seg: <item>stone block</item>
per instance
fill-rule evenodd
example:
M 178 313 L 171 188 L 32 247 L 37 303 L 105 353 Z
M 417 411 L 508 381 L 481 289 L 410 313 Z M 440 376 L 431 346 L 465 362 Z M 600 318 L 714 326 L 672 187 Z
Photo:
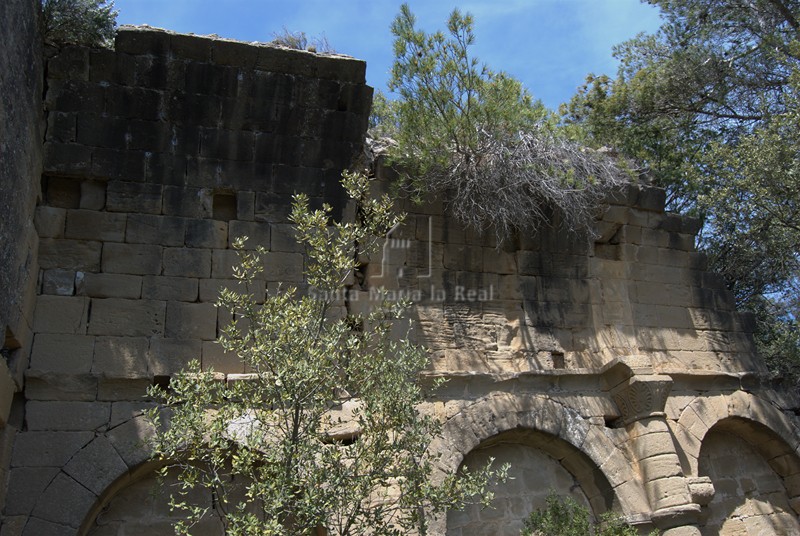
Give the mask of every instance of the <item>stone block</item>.
M 92 312 L 88 332 L 94 335 L 104 335 L 138 337 L 142 336 L 146 337 L 163 334 L 165 319 L 165 303 L 161 301 L 114 299 L 92 299 Z
M 173 34 L 171 37 L 171 47 L 174 54 L 182 58 L 206 62 L 210 61 L 212 45 L 217 42 L 213 39 L 190 35 Z
M 35 229 L 38 233 L 40 238 L 63 238 L 66 225 L 66 209 L 48 206 L 37 206 L 34 218 Z
M 171 246 L 183 246 L 186 232 L 187 220 L 183 218 L 145 214 L 130 214 L 128 217 L 125 238 L 125 242 L 132 243 Z
M 266 292 L 266 282 L 257 280 L 250 285 L 240 284 L 240 281 L 235 279 L 203 279 L 199 281 L 199 300 L 202 302 L 214 303 L 218 300 L 220 291 L 223 287 L 235 292 L 252 294 L 257 303 L 263 303 Z
M 83 518 L 97 499 L 97 494 L 90 491 L 83 485 L 62 472 L 57 475 L 40 496 L 32 515 L 42 520 L 77 528 L 81 525 Z M 108 477 L 107 473 L 103 473 L 102 477 Z
M 150 300 L 178 301 L 193 302 L 197 300 L 198 294 L 198 280 L 193 278 L 177 277 L 155 276 L 145 276 L 143 279 L 142 292 L 142 298 Z
M 248 237 L 248 239 L 245 243 L 245 249 L 255 249 L 258 245 L 270 249 L 270 229 L 272 225 L 264 222 L 248 222 L 233 220 L 228 223 L 229 229 L 228 244 L 232 245 L 237 238 Z
M 107 243 L 103 246 L 102 259 L 102 266 L 103 272 L 142 275 L 157 275 L 161 273 L 162 267 L 162 247 L 151 245 Z
M 151 451 L 147 442 L 155 434 L 155 429 L 152 423 L 144 416 L 139 416 L 111 429 L 106 436 L 124 462 L 128 467 L 133 468 L 145 461 L 151 456 Z
M 200 360 L 202 356 L 202 341 L 197 339 L 189 340 L 158 338 L 153 338 L 150 342 L 150 346 L 147 354 L 149 371 L 156 376 L 170 376 L 181 370 L 185 369 L 191 360 Z
M 37 536 L 45 534 L 49 536 L 72 536 L 75 532 L 75 528 L 63 524 L 46 521 L 32 516 L 24 526 L 24 531 L 22 532 L 22 536 Z
M 222 106 L 220 96 L 187 93 L 179 95 L 174 94 L 165 100 L 164 106 L 167 120 L 188 125 L 215 127 L 219 124 Z
M 94 337 L 74 334 L 57 334 L 39 333 L 35 335 L 31 357 L 31 369 L 69 374 L 88 373 L 91 368 L 92 355 L 94 350 Z
M 248 161 L 253 160 L 254 154 L 254 139 L 253 132 L 212 129 L 203 129 L 201 135 L 201 147 L 200 156 L 210 158 L 225 160 Z
M 185 339 L 215 340 L 217 336 L 217 308 L 211 303 L 196 303 L 168 302 L 166 316 L 166 329 L 165 334 L 166 338 Z
M 255 193 L 247 191 L 240 191 L 236 193 L 237 207 L 237 214 L 236 219 L 242 221 L 253 221 L 254 217 L 255 199 Z
M 278 223 L 286 223 L 291 212 L 291 194 L 275 194 L 263 192 L 257 192 L 255 204 L 254 215 L 256 221 L 260 221 Z
M 33 431 L 19 433 L 16 438 L 11 465 L 13 467 L 53 467 L 60 468 L 70 460 L 75 453 L 89 443 L 94 437 L 93 431 L 68 432 Z
M 71 174 L 84 174 L 90 171 L 91 167 L 91 148 L 76 144 L 65 144 L 50 142 L 45 142 L 44 147 L 44 172 Z
M 141 150 L 153 153 L 163 153 L 172 150 L 172 132 L 169 124 L 161 121 L 155 121 L 141 120 L 138 118 L 127 121 L 128 131 L 128 148 L 136 150 Z
M 118 181 L 114 180 L 108 183 L 107 193 L 106 210 L 113 212 L 126 212 L 156 214 L 162 213 L 162 186 L 158 184 Z
M 142 277 L 137 275 L 116 274 L 108 273 L 85 273 L 80 280 L 77 289 L 77 294 L 94 298 L 114 298 L 137 299 L 141 297 L 142 291 Z
M 100 267 L 100 261 L 102 246 L 101 242 L 81 240 L 53 239 L 40 239 L 38 259 L 40 268 L 47 270 L 58 268 L 67 270 L 98 271 Z
M 156 90 L 140 87 L 112 86 L 106 88 L 105 96 L 106 112 L 118 118 L 156 121 L 160 119 L 160 110 L 163 92 Z M 126 61 L 127 56 L 118 53 L 117 58 L 121 63 Z
M 228 235 L 228 223 L 224 221 L 204 219 L 192 219 L 188 220 L 185 238 L 185 243 L 186 247 L 217 249 L 224 249 L 227 247 Z
M 107 116 L 104 116 L 86 111 L 77 115 L 77 142 L 85 146 L 109 148 L 113 149 L 122 150 L 126 149 L 126 143 L 127 125 L 125 120 Z
M 113 481 L 127 471 L 128 467 L 106 437 L 98 436 L 75 455 L 64 468 L 64 472 L 70 476 L 77 482 L 97 495 L 101 494 Z
M 304 246 L 298 242 L 296 235 L 294 224 L 271 223 L 270 226 L 270 234 L 269 251 L 279 252 L 304 253 Z
M 151 374 L 146 377 L 137 379 L 127 378 L 118 378 L 98 377 L 97 398 L 98 401 L 109 401 L 114 402 L 136 400 L 144 396 L 153 381 Z
M 96 375 L 100 375 L 110 378 L 141 378 L 148 377 L 147 356 L 150 341 L 144 337 L 98 337 L 94 349 L 94 356 L 91 373 Z
M 211 271 L 211 250 L 195 248 L 165 248 L 163 254 L 163 274 L 166 276 L 176 276 L 206 278 L 210 277 Z
M 40 295 L 37 299 L 36 310 L 34 316 L 34 331 L 42 333 L 85 334 L 88 318 L 89 300 L 84 297 Z
M 666 194 L 665 189 L 642 185 L 640 187 L 638 198 L 635 206 L 643 210 L 658 212 L 663 212 L 664 210 L 666 199 Z
M 212 270 L 211 277 L 217 279 L 233 279 L 233 267 L 239 265 L 239 257 L 235 251 L 231 250 L 212 250 Z
M 43 271 L 42 280 L 42 294 L 62 296 L 71 296 L 75 294 L 75 286 L 76 272 L 71 270 L 51 269 Z
M 23 515 L 27 516 L 32 512 L 43 491 L 59 472 L 60 468 L 50 467 L 18 467 L 12 468 L 9 473 L 7 497 L 4 512 L 4 523 L 7 516 Z
M 65 237 L 71 239 L 79 239 L 122 242 L 125 235 L 126 214 L 100 212 L 89 210 L 69 210 L 67 213 Z
M 201 362 L 203 370 L 208 370 L 212 369 L 216 372 L 228 374 L 229 373 L 244 373 L 245 369 L 244 364 L 236 354 L 225 352 L 221 345 L 213 341 L 203 341 L 202 346 L 202 357 Z
M 109 403 L 76 401 L 29 401 L 26 405 L 26 424 L 29 431 L 45 430 L 56 431 L 82 431 L 102 429 L 108 422 L 111 408 Z
M 80 208 L 88 210 L 99 211 L 105 209 L 106 195 L 106 182 L 87 180 L 81 182 L 81 187 Z
M 33 400 L 50 401 L 54 400 L 69 401 L 95 401 L 97 392 L 97 379 L 83 371 L 71 372 L 64 372 L 44 371 L 32 368 L 25 371 L 25 395 L 27 400 Z
M 141 151 L 96 147 L 91 150 L 91 174 L 96 177 L 116 181 L 124 181 L 128 183 L 141 183 L 145 177 L 145 163 L 148 156 L 145 152 Z M 135 203 L 131 198 L 130 190 L 136 189 L 130 186 L 124 188 L 116 187 L 112 193 L 110 187 L 106 193 L 107 209 L 119 212 L 128 212 L 124 207 L 132 208 Z M 141 212 L 152 212 L 154 202 L 152 189 L 142 189 L 145 195 L 142 199 Z
M 57 79 L 71 79 L 86 80 L 88 76 L 88 49 L 76 46 L 67 46 L 58 50 L 57 54 L 51 57 L 47 61 L 47 74 L 48 78 Z
M 210 218 L 212 215 L 213 205 L 211 192 L 205 189 L 176 186 L 164 186 L 163 210 L 163 214 L 193 218 Z

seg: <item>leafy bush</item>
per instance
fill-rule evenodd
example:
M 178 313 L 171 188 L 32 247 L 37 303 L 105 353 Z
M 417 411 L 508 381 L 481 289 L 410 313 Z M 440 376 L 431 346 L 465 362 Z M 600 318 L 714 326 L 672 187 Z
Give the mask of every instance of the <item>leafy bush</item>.
M 614 160 L 557 135 L 551 114 L 523 88 L 520 82 L 506 74 L 493 72 L 469 54 L 469 48 L 474 42 L 472 17 L 453 10 L 448 23 L 448 36 L 441 32 L 428 34 L 415 28 L 415 17 L 405 3 L 392 25 L 395 56 L 390 87 L 399 96 L 392 119 L 397 145 L 390 154 L 400 166 L 413 192 L 421 196 L 426 193 L 443 193 L 454 215 L 467 226 L 484 232 L 492 226 L 501 240 L 516 230 L 534 228 L 555 217 L 572 231 L 586 231 L 593 218 L 593 208 L 609 189 L 628 180 L 629 176 Z
M 638 531 L 626 522 L 617 514 L 613 512 L 607 512 L 601 515 L 599 523 L 592 522 L 589 510 L 570 497 L 561 497 L 551 490 L 546 499 L 546 508 L 532 512 L 525 523 L 520 536 L 638 536 Z M 657 536 L 657 531 L 652 531 L 649 536 Z
M 282 31 L 273 34 L 273 39 L 270 43 L 276 45 L 298 50 L 307 50 L 311 52 L 334 53 L 335 51 L 324 35 L 320 37 L 316 37 L 309 40 L 305 32 L 292 32 L 284 27 Z
M 70 44 L 88 46 L 111 46 L 115 35 L 117 11 L 114 10 L 114 2 L 107 0 L 42 0 L 41 30 L 43 39 L 47 43 L 59 45 Z

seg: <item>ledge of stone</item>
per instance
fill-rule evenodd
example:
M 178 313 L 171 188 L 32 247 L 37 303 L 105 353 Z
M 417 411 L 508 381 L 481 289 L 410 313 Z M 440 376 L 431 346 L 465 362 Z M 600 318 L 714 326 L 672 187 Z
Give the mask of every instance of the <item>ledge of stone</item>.
M 144 25 L 140 26 L 124 25 L 119 28 L 115 41 L 115 51 L 135 55 L 168 56 L 229 66 L 244 67 L 274 72 L 335 80 L 358 84 L 365 83 L 366 62 L 341 54 L 319 53 L 288 48 L 266 43 L 254 42 L 250 43 L 222 38 L 214 35 L 204 36 L 177 33 Z

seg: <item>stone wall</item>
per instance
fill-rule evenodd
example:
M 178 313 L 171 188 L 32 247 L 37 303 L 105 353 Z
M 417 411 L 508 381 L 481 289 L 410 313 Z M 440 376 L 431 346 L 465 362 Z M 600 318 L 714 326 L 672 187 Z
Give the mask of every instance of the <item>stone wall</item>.
M 269 248 L 257 295 L 282 282 L 302 283 L 303 255 L 294 242 L 287 216 L 292 193 L 305 191 L 315 204 L 331 202 L 338 217 L 346 214 L 338 175 L 361 150 L 372 90 L 365 85 L 363 61 L 138 28 L 120 31 L 114 51 L 66 48 L 47 63 L 42 203 L 36 209 L 40 272 L 30 364 L 26 373 L 24 431 L 16 437 L 2 534 L 114 534 L 168 530 L 171 516 L 161 502 L 140 499 L 155 482 L 143 443 L 152 432 L 142 415 L 144 388 L 167 378 L 194 357 L 234 380 L 244 371 L 236 357 L 223 354 L 213 340 L 227 317 L 213 306 L 219 287 L 232 284 L 233 238 L 243 235 Z M 413 301 L 413 336 L 430 348 L 433 361 L 423 377 L 449 379 L 423 406 L 444 422 L 444 434 L 430 448 L 442 454 L 439 470 L 446 473 L 493 453 L 514 463 L 517 478 L 498 489 L 495 510 L 454 513 L 433 521 L 432 534 L 517 533 L 523 519 L 551 490 L 574 493 L 596 517 L 612 508 L 645 531 L 656 527 L 669 536 L 735 531 L 742 527 L 725 519 L 741 514 L 766 534 L 800 531 L 800 437 L 794 396 L 771 387 L 753 350 L 750 318 L 736 314 L 730 295 L 693 246 L 700 222 L 664 212 L 664 192 L 636 183 L 611 195 L 599 212 L 592 237 L 569 235 L 556 226 L 496 243 L 491 232 L 478 236 L 449 218 L 441 201 L 408 206 L 407 224 L 391 232 L 381 252 L 366 261 L 340 306 L 354 313 L 371 307 L 381 289 Z M 758 474 L 758 483 L 736 478 L 715 462 L 722 438 L 733 435 L 741 462 L 738 472 Z M 745 507 L 737 509 L 733 497 L 742 490 L 750 494 Z M 389 182 L 392 173 L 378 166 L 377 174 Z
M 7 472 L 15 430 L 21 425 L 21 413 L 15 410 L 12 415 L 12 402 L 16 392 L 20 391 L 33 336 L 33 301 L 37 276 L 37 235 L 32 224 L 32 216 L 38 198 L 42 163 L 41 128 L 42 61 L 37 24 L 37 2 L 33 0 L 9 0 L 0 3 L 0 19 L 4 28 L 3 45 L 0 49 L 0 144 L 0 255 L 0 340 L 0 474 L 0 509 L 4 503 Z
M 169 33 L 150 29 L 123 28 L 117 35 L 115 50 L 66 47 L 47 63 L 42 204 L 36 207 L 35 222 L 39 237 L 40 283 L 33 323 L 35 334 L 25 386 L 25 432 L 19 435 L 12 463 L 6 523 L 28 534 L 74 533 L 111 484 L 141 463 L 141 401 L 148 385 L 163 381 L 193 358 L 223 373 L 244 373 L 242 364 L 215 344 L 219 324 L 228 320 L 214 305 L 220 287 L 234 285 L 232 266 L 238 261 L 230 243 L 239 236 L 249 236 L 248 248 L 258 244 L 269 248 L 257 294 L 280 282 L 302 282 L 303 260 L 286 219 L 293 193 L 305 192 L 316 207 L 325 199 L 342 215 L 341 171 L 361 152 L 372 90 L 364 84 L 365 63 L 348 58 Z

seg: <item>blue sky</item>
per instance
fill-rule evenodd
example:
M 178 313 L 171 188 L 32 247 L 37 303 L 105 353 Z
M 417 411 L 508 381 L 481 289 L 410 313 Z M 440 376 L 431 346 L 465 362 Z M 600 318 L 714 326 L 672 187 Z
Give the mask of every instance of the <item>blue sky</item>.
M 436 0 L 410 0 L 409 4 L 417 17 L 419 27 L 427 31 L 443 30 L 448 16 L 455 6 L 474 15 L 476 40 L 473 53 L 495 71 L 504 71 L 521 80 L 534 96 L 552 108 L 569 99 L 589 72 L 612 74 L 616 73 L 616 64 L 611 54 L 612 46 L 643 31 L 652 32 L 659 26 L 658 10 L 637 0 L 465 0 L 458 4 Z M 374 87 L 385 91 L 393 56 L 389 25 L 399 10 L 401 0 L 115 0 L 119 24 L 146 24 L 184 33 L 209 34 L 246 41 L 269 41 L 283 29 L 306 32 L 309 37 L 324 35 L 335 50 L 367 61 L 367 82 Z

